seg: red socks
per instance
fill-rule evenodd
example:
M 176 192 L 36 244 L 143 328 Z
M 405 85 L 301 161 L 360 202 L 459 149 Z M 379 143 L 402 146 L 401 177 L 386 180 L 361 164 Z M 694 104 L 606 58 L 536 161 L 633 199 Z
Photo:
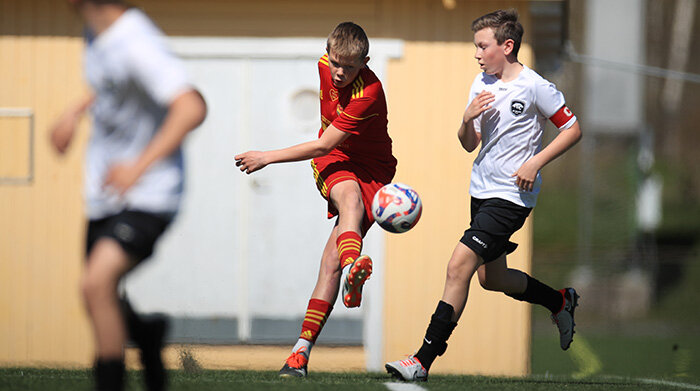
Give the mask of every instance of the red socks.
M 310 299 L 302 326 L 300 337 L 301 338 L 309 341 L 314 344 L 318 336 L 330 314 L 333 308 L 331 304 L 322 300 L 312 298 Z
M 350 264 L 357 258 L 360 256 L 362 245 L 362 237 L 358 234 L 352 231 L 348 231 L 339 235 L 336 242 L 338 250 L 341 269 Z

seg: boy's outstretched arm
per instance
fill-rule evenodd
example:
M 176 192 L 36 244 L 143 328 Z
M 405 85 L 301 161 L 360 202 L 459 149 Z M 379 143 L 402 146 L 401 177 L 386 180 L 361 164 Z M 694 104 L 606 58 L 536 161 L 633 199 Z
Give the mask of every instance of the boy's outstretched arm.
M 51 142 L 55 149 L 61 154 L 65 153 L 73 138 L 77 126 L 82 116 L 92 104 L 95 98 L 94 94 L 91 92 L 86 96 L 75 104 L 67 109 L 52 126 L 49 131 Z
M 236 164 L 245 174 L 250 174 L 265 167 L 269 164 L 276 163 L 289 162 L 305 160 L 326 155 L 350 136 L 350 134 L 342 131 L 331 125 L 326 128 L 321 137 L 315 140 L 299 144 L 283 149 L 268 151 L 249 151 L 235 156 Z
M 474 119 L 478 117 L 483 112 L 491 108 L 490 104 L 495 100 L 494 94 L 486 91 L 482 91 L 470 103 L 464 113 L 462 123 L 458 131 L 458 137 L 463 148 L 468 152 L 472 152 L 479 144 L 481 140 L 481 133 L 477 132 L 474 127 Z
M 578 142 L 583 137 L 577 120 L 570 128 L 561 131 L 546 147 L 523 164 L 512 176 L 516 178 L 516 184 L 521 190 L 528 191 L 532 190 L 538 171 L 550 162 L 565 152 Z

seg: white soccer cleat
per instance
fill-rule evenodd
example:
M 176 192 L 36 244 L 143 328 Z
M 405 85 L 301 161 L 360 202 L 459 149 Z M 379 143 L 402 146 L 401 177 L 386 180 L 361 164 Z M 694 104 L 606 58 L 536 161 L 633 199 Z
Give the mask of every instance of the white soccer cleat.
M 560 334 L 560 347 L 564 350 L 568 349 L 573 340 L 574 330 L 575 325 L 574 318 L 574 313 L 575 309 L 578 305 L 579 296 L 576 292 L 574 288 L 566 288 L 561 290 L 564 298 L 564 304 L 562 309 L 556 314 L 552 314 L 551 317 L 553 321 L 557 326 Z
M 414 355 L 410 355 L 407 359 L 386 363 L 385 368 L 392 377 L 405 381 L 426 381 L 428 376 L 428 372 Z

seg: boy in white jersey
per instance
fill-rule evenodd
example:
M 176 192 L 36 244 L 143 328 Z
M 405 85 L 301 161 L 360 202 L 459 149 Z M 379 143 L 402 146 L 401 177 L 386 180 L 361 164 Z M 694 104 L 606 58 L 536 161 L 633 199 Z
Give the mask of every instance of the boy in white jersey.
M 206 114 L 206 105 L 200 94 L 192 88 L 181 61 L 172 55 L 165 45 L 165 36 L 140 10 L 129 7 L 119 0 L 69 0 L 86 23 L 85 74 L 92 91 L 88 96 L 66 111 L 51 129 L 51 141 L 59 153 L 64 153 L 72 140 L 77 125 L 84 112 L 91 109 L 93 124 L 85 160 L 85 195 L 88 217 L 86 267 L 81 284 L 85 303 L 95 336 L 96 346 L 95 378 L 97 390 L 122 390 L 124 381 L 124 345 L 128 335 L 140 348 L 148 390 L 161 390 L 165 388 L 165 374 L 160 355 L 165 327 L 164 318 L 145 319 L 136 315 L 127 303 L 119 304 L 117 286 L 122 277 L 152 253 L 155 242 L 168 226 L 178 209 L 183 187 L 183 164 L 180 146 L 187 133 L 201 124 Z
M 428 371 L 434 360 L 445 352 L 448 340 L 466 304 L 470 280 L 476 271 L 483 289 L 503 292 L 514 299 L 542 305 L 549 309 L 560 333 L 560 347 L 565 350 L 571 345 L 574 331 L 574 311 L 579 297 L 572 287 L 557 291 L 521 271 L 507 268 L 506 254 L 513 252 L 517 245 L 509 241 L 511 235 L 521 228 L 535 203 L 541 182 L 539 171 L 548 163 L 573 146 L 582 136 L 576 118 L 565 105 L 564 97 L 553 84 L 518 62 L 517 55 L 523 33 L 516 10 L 498 10 L 476 19 L 472 24 L 476 49 L 475 57 L 483 71 L 474 81 L 458 135 L 461 145 L 470 153 L 481 143 L 481 148 L 473 166 L 470 189 L 472 221 L 454 250 L 449 262 L 443 296 L 431 318 L 422 346 L 417 353 L 404 360 L 387 363 L 385 367 L 390 374 L 404 380 L 427 380 Z M 544 125 L 549 118 L 561 131 L 544 150 L 541 144 Z

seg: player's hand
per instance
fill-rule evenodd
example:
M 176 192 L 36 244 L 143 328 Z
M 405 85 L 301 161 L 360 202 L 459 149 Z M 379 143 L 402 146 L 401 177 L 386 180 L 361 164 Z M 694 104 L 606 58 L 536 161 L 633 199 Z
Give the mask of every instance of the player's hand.
M 73 137 L 76 128 L 81 116 L 71 111 L 64 114 L 57 120 L 49 130 L 51 143 L 58 153 L 62 154 L 65 153 Z
M 107 173 L 103 187 L 113 190 L 121 196 L 125 194 L 139 179 L 142 173 L 140 169 L 134 164 L 121 163 L 111 166 Z
M 484 90 L 475 97 L 466 109 L 462 120 L 466 123 L 474 119 L 484 112 L 492 107 L 490 103 L 494 102 L 496 96 L 492 93 Z
M 537 174 L 540 168 L 536 162 L 532 159 L 530 159 L 521 166 L 511 177 L 516 177 L 516 184 L 521 191 L 525 191 L 529 192 L 532 191 Z
M 267 166 L 268 162 L 266 159 L 266 153 L 259 151 L 250 151 L 234 156 L 236 166 L 239 167 L 240 171 L 250 174 L 263 168 Z

